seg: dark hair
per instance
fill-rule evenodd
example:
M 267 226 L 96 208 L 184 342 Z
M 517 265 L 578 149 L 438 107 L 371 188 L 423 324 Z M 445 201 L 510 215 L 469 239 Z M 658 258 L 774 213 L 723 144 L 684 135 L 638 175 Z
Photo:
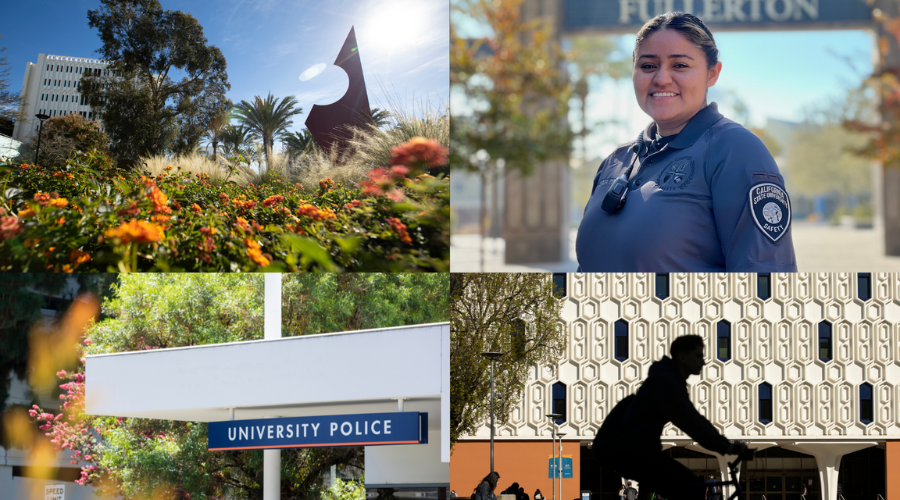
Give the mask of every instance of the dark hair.
M 699 347 L 704 347 L 704 342 L 703 337 L 696 335 L 684 335 L 675 339 L 671 345 L 670 352 L 672 359 L 676 359 L 678 354 L 685 353 L 694 350 Z
M 492 494 L 496 486 L 500 476 L 496 471 L 489 473 L 489 474 L 483 478 L 482 482 L 487 482 Z M 477 493 L 478 488 L 476 486 L 475 492 Z M 480 487 L 480 482 L 479 485 Z
M 692 14 L 681 12 L 672 12 L 657 16 L 646 23 L 637 34 L 633 56 L 633 61 L 642 42 L 652 34 L 663 29 L 671 29 L 677 31 L 686 39 L 705 54 L 708 69 L 714 67 L 718 61 L 718 51 L 713 36 L 702 20 Z

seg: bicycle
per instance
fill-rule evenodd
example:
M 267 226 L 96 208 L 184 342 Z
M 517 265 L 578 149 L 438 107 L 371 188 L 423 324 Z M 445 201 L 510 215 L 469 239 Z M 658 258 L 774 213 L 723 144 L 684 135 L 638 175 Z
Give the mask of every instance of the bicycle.
M 705 482 L 703 484 L 709 487 L 714 486 L 719 486 L 720 488 L 724 486 L 734 486 L 736 491 L 726 500 L 746 500 L 745 494 L 738 479 L 738 469 L 742 464 L 745 465 L 747 461 L 753 460 L 756 448 L 748 448 L 735 458 L 733 462 L 728 463 L 729 473 L 731 480 L 725 481 Z M 742 476 L 746 471 L 746 467 L 742 467 Z

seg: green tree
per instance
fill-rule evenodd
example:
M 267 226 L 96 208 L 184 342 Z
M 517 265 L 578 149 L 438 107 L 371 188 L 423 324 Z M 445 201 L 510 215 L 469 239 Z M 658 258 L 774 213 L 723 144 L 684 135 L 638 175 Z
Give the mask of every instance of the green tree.
M 73 151 L 82 151 L 87 152 L 95 149 L 106 157 L 110 155 L 108 144 L 109 140 L 106 134 L 100 130 L 96 121 L 84 119 L 79 113 L 69 113 L 71 114 L 51 118 L 45 121 L 40 139 L 40 150 L 39 163 L 43 166 L 55 166 L 64 165 L 67 159 Z M 23 161 L 33 161 L 35 148 L 37 148 L 38 136 L 34 134 L 24 155 Z
M 241 124 L 236 125 L 232 124 L 228 124 L 222 130 L 220 137 L 225 156 L 236 156 L 240 155 L 247 156 L 248 152 L 252 147 L 252 134 L 249 128 Z
M 557 298 L 553 281 L 548 274 L 528 273 L 490 274 L 486 273 L 470 274 L 456 273 L 451 275 L 451 345 L 450 349 L 451 377 L 451 443 L 456 443 L 460 436 L 471 434 L 490 416 L 490 362 L 480 354 L 486 352 L 500 352 L 505 354 L 495 362 L 495 417 L 501 425 L 507 422 L 511 413 L 519 404 L 528 372 L 554 366 L 567 347 L 567 338 L 561 315 L 563 301 Z
M 225 102 L 225 93 L 230 87 L 227 81 L 226 60 L 218 48 L 209 44 L 197 19 L 182 11 L 164 11 L 157 0 L 101 0 L 102 8 L 88 11 L 89 26 L 98 30 L 103 45 L 99 52 L 104 59 L 110 61 L 109 67 L 98 74 L 86 73 L 79 83 L 79 91 L 102 120 L 113 143 L 112 150 L 121 163 L 130 166 L 137 165 L 141 157 L 150 157 L 167 152 L 178 153 L 193 153 L 209 116 L 215 115 Z M 175 82 L 177 72 L 182 78 Z
M 288 152 L 293 158 L 309 152 L 318 147 L 317 143 L 309 130 L 305 128 L 300 131 L 286 134 L 283 138 L 284 142 L 287 147 Z
M 208 144 L 212 146 L 213 150 L 212 154 L 213 158 L 217 157 L 219 143 L 222 142 L 222 136 L 230 121 L 230 112 L 231 104 L 228 100 L 227 108 L 223 109 L 217 114 L 212 116 L 207 120 L 204 132 L 204 138 L 208 139 Z
M 293 96 L 289 96 L 280 101 L 269 93 L 265 100 L 256 95 L 252 103 L 244 100 L 235 106 L 234 113 L 237 119 L 251 130 L 263 142 L 265 162 L 268 169 L 270 165 L 270 155 L 273 148 L 275 139 L 283 137 L 286 133 L 287 128 L 293 124 L 291 117 L 302 113 L 302 108 L 296 108 L 297 102 Z
M 390 119 L 392 115 L 389 111 L 379 108 L 371 108 L 371 124 L 377 128 L 380 128 L 390 123 Z
M 378 273 L 315 274 L 306 273 L 284 275 L 283 321 L 286 335 L 299 335 L 345 331 L 449 321 L 449 277 L 446 273 L 424 274 L 400 273 L 394 274 Z
M 24 108 L 24 106 L 19 106 L 20 101 L 20 97 L 18 92 L 9 91 L 9 81 L 10 69 L 8 59 L 6 55 L 0 55 L 0 118 L 5 121 L 21 118 L 20 108 Z M 1 54 L 6 50 L 6 46 L 0 49 Z

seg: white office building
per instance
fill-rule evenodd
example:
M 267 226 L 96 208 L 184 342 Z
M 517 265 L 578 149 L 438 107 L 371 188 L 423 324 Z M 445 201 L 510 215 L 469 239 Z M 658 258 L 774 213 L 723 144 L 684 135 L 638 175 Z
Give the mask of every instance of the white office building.
M 42 113 L 52 117 L 66 115 L 72 113 L 79 113 L 86 119 L 94 119 L 93 112 L 77 89 L 78 83 L 82 76 L 90 73 L 103 74 L 107 71 L 108 63 L 100 59 L 51 55 L 40 53 L 37 63 L 27 63 L 21 94 L 26 115 L 15 123 L 13 139 L 27 143 L 39 128 L 40 122 L 34 115 Z M 101 122 L 100 129 L 104 130 Z

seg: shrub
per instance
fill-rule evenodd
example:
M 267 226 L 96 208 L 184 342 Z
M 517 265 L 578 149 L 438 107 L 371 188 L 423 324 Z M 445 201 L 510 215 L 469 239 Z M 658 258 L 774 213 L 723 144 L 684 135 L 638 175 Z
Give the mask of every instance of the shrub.
M 92 120 L 85 120 L 80 114 L 72 113 L 67 115 L 50 118 L 44 122 L 40 140 L 39 162 L 44 166 L 57 167 L 65 164 L 73 152 L 94 150 L 105 156 L 107 160 L 101 167 L 105 169 L 113 165 L 112 160 L 108 160 L 109 156 L 108 144 L 109 140 L 106 134 L 100 131 L 97 122 Z M 29 151 L 26 158 L 20 157 L 22 161 L 30 161 L 34 159 L 34 152 L 37 147 L 38 133 L 34 135 L 28 146 Z
M 428 162 L 408 156 L 409 167 L 398 163 L 370 171 L 366 180 L 358 185 L 326 179 L 307 187 L 272 176 L 267 184 L 214 183 L 208 173 L 189 173 L 186 169 L 168 165 L 153 178 L 133 172 L 103 173 L 97 169 L 107 157 L 95 152 L 75 154 L 64 170 L 54 172 L 33 164 L 0 166 L 0 271 L 253 271 L 345 270 L 388 271 L 449 271 L 449 179 L 420 173 Z M 446 149 L 431 141 L 427 145 L 446 161 Z

